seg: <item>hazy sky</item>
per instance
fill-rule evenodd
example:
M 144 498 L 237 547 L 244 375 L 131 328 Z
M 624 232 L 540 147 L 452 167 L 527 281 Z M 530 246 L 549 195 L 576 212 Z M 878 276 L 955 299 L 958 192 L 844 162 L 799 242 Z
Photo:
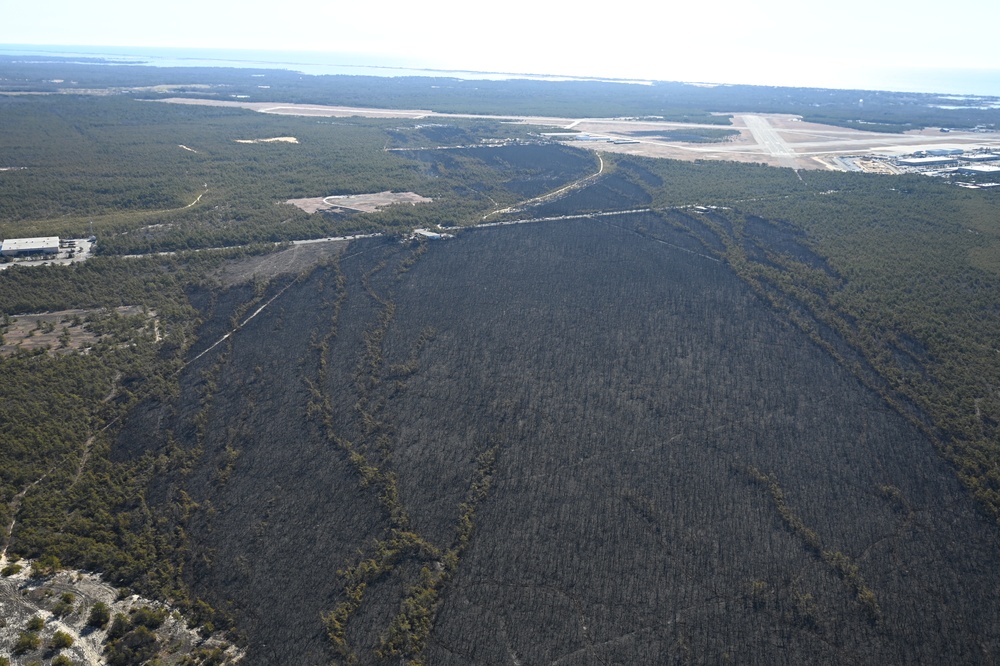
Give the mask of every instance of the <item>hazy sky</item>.
M 245 1 L 179 0 L 149 3 L 132 0 L 0 0 L 0 43 L 199 47 L 355 52 L 399 58 L 400 63 L 444 68 L 674 80 L 838 87 L 871 87 L 886 71 L 909 69 L 975 69 L 1000 71 L 1000 1 L 970 0 L 956 5 L 926 0 L 843 0 L 819 3 L 786 0 L 650 2 L 555 3 L 533 0 L 479 3 L 460 0 L 316 2 L 311 0 Z M 922 87 L 944 92 L 982 92 L 971 90 L 945 90 L 938 84 Z

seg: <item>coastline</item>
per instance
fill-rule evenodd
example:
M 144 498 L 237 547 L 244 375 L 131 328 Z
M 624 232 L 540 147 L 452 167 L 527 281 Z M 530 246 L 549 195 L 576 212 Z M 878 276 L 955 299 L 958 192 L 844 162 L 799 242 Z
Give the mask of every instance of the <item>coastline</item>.
M 142 65 L 161 67 L 219 67 L 290 70 L 309 75 L 345 75 L 391 77 L 418 76 L 481 80 L 595 81 L 652 85 L 655 80 L 521 72 L 479 71 L 446 68 L 415 60 L 407 62 L 369 54 L 303 51 L 270 51 L 235 49 L 54 45 L 0 44 L 0 56 L 46 59 L 56 58 L 88 63 L 123 66 Z M 782 83 L 778 87 L 803 87 L 934 94 L 992 98 L 1000 97 L 1000 71 L 988 69 L 906 68 L 879 69 L 875 68 L 857 74 L 857 78 L 841 85 L 804 84 L 792 82 Z M 757 85 L 746 81 L 692 82 L 693 86 L 711 82 L 722 85 Z M 664 78 L 663 82 L 676 80 Z

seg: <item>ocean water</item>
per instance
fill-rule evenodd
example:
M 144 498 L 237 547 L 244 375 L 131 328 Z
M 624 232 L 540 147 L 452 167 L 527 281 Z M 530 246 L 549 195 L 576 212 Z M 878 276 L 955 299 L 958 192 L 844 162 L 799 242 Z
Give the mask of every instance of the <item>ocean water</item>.
M 291 70 L 313 75 L 434 76 L 478 80 L 530 79 L 539 80 L 594 80 L 649 84 L 650 80 L 640 79 L 570 76 L 546 73 L 490 72 L 435 68 L 417 59 L 406 61 L 367 54 L 219 49 L 197 49 L 154 47 L 0 45 L 0 55 L 22 56 L 26 59 L 53 57 L 77 59 L 99 59 L 118 65 L 140 64 L 161 67 L 229 67 Z M 876 91 L 917 92 L 984 97 L 1000 97 L 1000 70 L 971 68 L 957 69 L 907 68 L 883 69 L 874 67 L 858 71 L 850 71 L 839 73 L 827 87 Z M 715 83 L 750 84 L 759 83 L 751 80 L 716 81 Z M 804 88 L 802 82 L 775 83 Z
M 98 46 L 37 46 L 0 44 L 0 55 L 22 56 L 26 59 L 53 57 L 77 59 L 80 63 L 99 58 L 118 65 L 142 65 L 162 67 L 231 67 L 261 69 L 285 69 L 312 75 L 358 75 L 391 77 L 404 76 L 429 76 L 479 80 L 527 79 L 556 81 L 569 80 L 587 80 L 616 81 L 628 83 L 649 83 L 649 80 L 617 79 L 510 72 L 488 72 L 450 69 L 432 68 L 417 60 L 402 62 L 397 58 L 390 59 L 366 54 L 299 51 L 260 51 L 252 50 L 164 48 Z
M 957 68 L 887 69 L 882 70 L 875 68 L 866 73 L 872 85 L 863 86 L 868 89 L 885 90 L 900 92 L 925 92 L 963 96 L 1000 97 L 1000 69 Z

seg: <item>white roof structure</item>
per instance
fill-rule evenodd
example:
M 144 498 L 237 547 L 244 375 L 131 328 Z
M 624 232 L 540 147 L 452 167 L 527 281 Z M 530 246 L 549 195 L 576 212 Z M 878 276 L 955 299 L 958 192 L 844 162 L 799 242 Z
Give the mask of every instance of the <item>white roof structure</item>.
M 969 155 L 964 157 L 963 159 L 972 162 L 980 162 L 1000 160 L 1000 154 L 995 154 L 988 153 L 984 154 Z
M 3 241 L 0 251 L 3 255 L 35 252 L 58 252 L 59 246 L 59 237 L 36 237 L 34 238 L 23 238 L 7 239 Z
M 906 166 L 937 166 L 955 163 L 957 161 L 955 157 L 935 156 L 929 157 L 922 157 L 900 158 L 897 160 L 898 164 Z
M 986 165 L 977 165 L 975 166 L 967 166 L 961 167 L 957 170 L 963 173 L 984 175 L 985 174 L 995 174 L 1000 173 L 1000 166 Z

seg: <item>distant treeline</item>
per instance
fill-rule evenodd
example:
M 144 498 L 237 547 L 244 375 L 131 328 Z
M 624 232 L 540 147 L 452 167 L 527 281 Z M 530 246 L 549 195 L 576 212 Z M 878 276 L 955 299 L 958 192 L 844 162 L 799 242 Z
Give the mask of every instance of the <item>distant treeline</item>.
M 981 125 L 995 130 L 1000 122 L 1000 108 L 984 108 L 981 99 L 958 100 L 937 94 L 738 85 L 701 86 L 674 82 L 657 82 L 647 85 L 593 81 L 461 80 L 452 78 L 313 75 L 274 69 L 174 68 L 80 64 L 53 57 L 44 62 L 23 63 L 10 56 L 0 56 L 1 91 L 60 91 L 100 87 L 127 88 L 160 84 L 188 86 L 182 94 L 214 98 L 364 106 L 384 108 L 413 108 L 477 114 L 546 115 L 583 117 L 659 116 L 669 120 L 729 125 L 728 114 L 734 111 L 801 114 L 806 120 L 873 131 L 898 132 L 924 127 L 974 128 Z M 137 91 L 144 96 L 177 95 L 177 89 L 167 92 Z M 264 80 L 268 88 L 259 88 Z

